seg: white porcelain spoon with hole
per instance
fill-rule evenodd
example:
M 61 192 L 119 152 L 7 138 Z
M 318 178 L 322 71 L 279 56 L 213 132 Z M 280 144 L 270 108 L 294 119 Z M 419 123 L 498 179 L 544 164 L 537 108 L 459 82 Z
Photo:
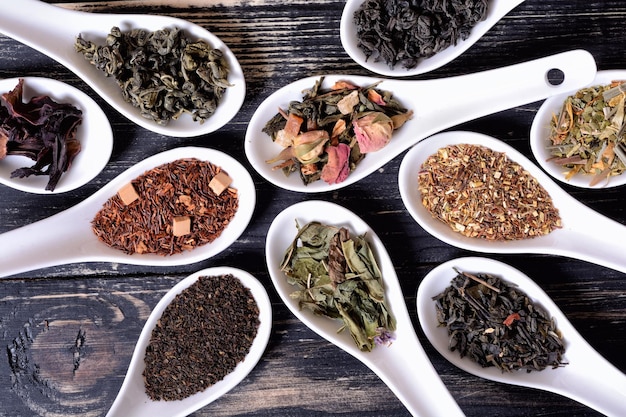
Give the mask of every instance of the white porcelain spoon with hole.
M 210 133 L 220 128 L 231 120 L 239 111 L 245 96 L 245 78 L 237 59 L 230 49 L 217 37 L 202 27 L 188 21 L 167 16 L 149 15 L 90 13 L 67 9 L 36 0 L 21 0 L 0 2 L 0 32 L 41 52 L 65 66 L 85 81 L 88 85 L 114 108 L 131 121 L 149 130 L 162 135 L 178 137 L 192 137 Z M 190 39 L 205 39 L 214 48 L 219 49 L 223 52 L 230 71 L 228 80 L 232 85 L 226 91 L 214 114 L 203 123 L 195 122 L 186 114 L 164 126 L 141 116 L 139 110 L 123 99 L 120 88 L 112 77 L 106 77 L 104 73 L 88 62 L 81 53 L 76 52 L 74 48 L 76 37 L 80 34 L 86 39 L 102 45 L 113 26 L 119 27 L 123 31 L 134 29 L 159 30 L 165 28 L 180 28 Z
M 157 154 L 142 161 L 123 172 L 95 193 L 78 204 L 43 220 L 0 234 L 0 278 L 19 273 L 52 266 L 82 262 L 113 262 L 125 264 L 162 266 L 184 265 L 202 261 L 220 253 L 237 240 L 247 227 L 252 216 L 256 201 L 255 187 L 250 174 L 238 161 L 220 151 L 197 147 L 181 147 Z M 232 179 L 231 187 L 237 190 L 239 198 L 237 212 L 218 238 L 212 242 L 181 253 L 168 256 L 153 254 L 127 254 L 100 241 L 92 230 L 91 221 L 107 200 L 115 195 L 121 187 L 153 168 L 182 158 L 194 158 L 207 161 L 222 168 Z
M 407 69 L 399 65 L 392 68 L 382 59 L 377 62 L 371 57 L 367 59 L 365 53 L 359 46 L 357 28 L 353 21 L 355 13 L 365 1 L 363 0 L 347 0 L 342 13 L 340 25 L 340 36 L 343 47 L 350 57 L 361 66 L 377 74 L 393 77 L 405 77 L 419 75 L 439 68 L 454 60 L 477 42 L 508 13 L 525 0 L 490 0 L 486 18 L 475 25 L 471 30 L 468 37 L 464 40 L 459 40 L 457 44 L 440 51 L 431 57 L 420 59 L 416 67 Z
M 479 377 L 503 383 L 540 389 L 556 393 L 575 400 L 608 416 L 623 416 L 626 402 L 626 375 L 601 356 L 576 330 L 548 295 L 529 277 L 511 266 L 491 259 L 476 257 L 468 257 L 448 261 L 434 268 L 421 282 L 417 292 L 417 312 L 420 324 L 429 341 L 442 356 L 461 369 Z M 432 298 L 445 290 L 456 275 L 453 268 L 474 274 L 481 273 L 489 273 L 518 286 L 532 300 L 545 308 L 549 315 L 555 319 L 556 326 L 561 332 L 565 346 L 564 361 L 567 365 L 554 369 L 550 368 L 528 373 L 524 371 L 505 373 L 494 367 L 484 368 L 467 357 L 461 358 L 458 351 L 451 352 L 448 348 L 449 338 L 445 327 L 438 327 L 435 304 Z
M 266 261 L 273 284 L 283 301 L 296 317 L 316 333 L 361 361 L 381 378 L 414 416 L 428 417 L 442 416 L 451 417 L 464 415 L 448 391 L 426 355 L 416 336 L 392 262 L 382 243 L 373 230 L 356 215 L 350 211 L 334 203 L 313 200 L 294 204 L 278 214 L 270 226 L 266 241 Z M 394 333 L 395 339 L 389 346 L 377 346 L 370 352 L 363 352 L 356 345 L 348 331 L 337 333 L 342 323 L 314 314 L 309 310 L 299 308 L 298 301 L 289 297 L 297 288 L 288 283 L 287 278 L 280 268 L 284 254 L 297 234 L 296 221 L 302 226 L 311 221 L 319 221 L 324 224 L 347 227 L 352 236 L 365 234 L 379 265 L 383 278 L 387 303 L 397 322 L 397 329 Z
M 106 417 L 184 417 L 214 401 L 229 391 L 242 381 L 252 370 L 262 357 L 270 337 L 272 322 L 272 313 L 270 300 L 264 287 L 256 278 L 247 272 L 236 268 L 226 267 L 215 267 L 199 271 L 189 276 L 181 281 L 166 293 L 152 311 L 146 322 L 137 342 L 127 373 L 121 388 Z M 149 398 L 145 391 L 143 376 L 145 351 L 150 341 L 152 331 L 166 308 L 178 294 L 193 284 L 202 276 L 219 276 L 231 274 L 249 289 L 259 309 L 259 328 L 248 353 L 243 361 L 239 363 L 231 373 L 205 390 L 178 401 L 155 401 Z
M 405 155 L 399 170 L 399 190 L 404 204 L 411 215 L 422 228 L 435 237 L 448 244 L 471 251 L 489 253 L 532 253 L 558 255 L 586 261 L 617 270 L 626 273 L 626 260 L 624 256 L 624 241 L 626 237 L 626 226 L 608 218 L 589 208 L 571 196 L 561 188 L 547 175 L 522 154 L 502 141 L 479 133 L 460 131 L 450 131 L 433 136 L 417 144 Z M 418 173 L 424 161 L 440 148 L 454 144 L 472 144 L 485 146 L 495 151 L 506 153 L 509 159 L 519 164 L 537 180 L 549 194 L 561 217 L 562 227 L 546 235 L 528 239 L 505 241 L 492 241 L 467 237 L 451 229 L 448 225 L 433 217 L 422 204 L 418 184 Z
M 596 65 L 593 57 L 587 51 L 575 50 L 507 67 L 461 76 L 431 80 L 395 80 L 349 75 L 326 75 L 322 88 L 330 88 L 337 80 L 345 80 L 361 86 L 367 86 L 382 80 L 378 88 L 391 92 L 400 103 L 414 112 L 414 117 L 394 132 L 391 141 L 382 149 L 367 155 L 342 183 L 330 185 L 323 181 L 317 181 L 308 185 L 303 184 L 297 172 L 287 177 L 280 169 L 273 170 L 273 165 L 266 162 L 280 153 L 283 147 L 274 143 L 263 130 L 266 124 L 281 108 L 286 111 L 291 101 L 302 101 L 302 91 L 313 87 L 319 76 L 305 78 L 294 82 L 278 90 L 265 99 L 256 110 L 249 123 L 245 138 L 245 152 L 252 166 L 268 181 L 281 188 L 305 193 L 324 192 L 346 187 L 379 169 L 399 154 L 426 137 L 452 126 L 496 112 L 537 101 L 557 93 L 570 91 L 589 83 L 596 75 Z M 554 85 L 548 81 L 548 73 L 555 68 L 563 72 L 564 78 L 562 84 Z
M 23 90 L 23 101 L 28 102 L 31 98 L 43 95 L 47 95 L 57 102 L 70 104 L 82 111 L 83 120 L 76 130 L 76 138 L 80 141 L 81 149 L 72 162 L 69 168 L 61 177 L 56 187 L 51 191 L 45 190 L 50 177 L 46 175 L 32 176 L 24 178 L 11 178 L 11 173 L 18 168 L 33 166 L 36 162 L 25 156 L 10 155 L 0 161 L 0 183 L 12 188 L 27 192 L 38 194 L 50 194 L 63 193 L 77 188 L 87 183 L 97 176 L 107 164 L 112 152 L 114 141 L 111 126 L 105 114 L 95 101 L 78 89 L 60 81 L 41 77 L 21 77 L 0 80 L 0 94 L 7 93 L 15 89 L 20 79 L 24 79 Z

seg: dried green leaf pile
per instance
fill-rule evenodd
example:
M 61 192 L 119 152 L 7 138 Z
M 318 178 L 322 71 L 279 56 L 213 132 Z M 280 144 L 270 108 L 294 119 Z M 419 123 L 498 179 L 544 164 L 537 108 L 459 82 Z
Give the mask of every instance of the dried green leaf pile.
M 548 367 L 556 368 L 563 365 L 564 343 L 559 331 L 549 314 L 532 300 L 520 289 L 491 274 L 472 274 L 457 271 L 457 275 L 452 279 L 451 284 L 445 291 L 434 297 L 439 325 L 447 328 L 449 339 L 449 349 L 453 351 L 458 350 L 462 357 L 467 357 L 484 367 L 496 367 L 505 372 L 523 369 L 529 371 L 540 371 Z
M 287 249 L 280 268 L 287 275 L 289 283 L 300 288 L 292 293 L 291 297 L 298 300 L 300 307 L 308 309 L 319 315 L 343 321 L 343 325 L 339 330 L 348 329 L 359 349 L 363 351 L 371 351 L 376 345 L 390 342 L 396 323 L 386 304 L 383 285 L 382 276 L 372 251 L 364 236 L 351 237 L 349 231 L 344 227 L 327 226 L 317 222 L 311 222 L 300 228 L 292 244 Z
M 202 122 L 213 115 L 227 88 L 232 85 L 227 81 L 229 69 L 221 50 L 212 48 L 205 40 L 190 41 L 179 28 L 166 28 L 152 32 L 142 29 L 136 29 L 126 32 L 121 31 L 119 27 L 113 27 L 107 37 L 105 45 L 97 45 L 78 36 L 75 43 L 75 49 L 108 77 L 114 77 L 121 88 L 124 100 L 139 108 L 142 116 L 165 126 L 185 113 L 190 113 L 194 121 Z

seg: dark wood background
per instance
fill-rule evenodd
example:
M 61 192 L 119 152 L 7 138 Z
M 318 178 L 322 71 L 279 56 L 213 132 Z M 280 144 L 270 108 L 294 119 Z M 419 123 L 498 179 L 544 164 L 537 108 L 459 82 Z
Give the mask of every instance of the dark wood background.
M 246 269 L 264 283 L 273 302 L 274 316 L 271 340 L 260 363 L 238 387 L 193 415 L 198 416 L 408 416 L 406 409 L 371 371 L 306 328 L 285 308 L 272 287 L 264 260 L 265 235 L 274 216 L 291 204 L 313 198 L 336 202 L 359 214 L 383 240 L 396 267 L 418 337 L 449 390 L 467 416 L 597 416 L 597 412 L 559 395 L 481 380 L 453 367 L 438 355 L 423 336 L 415 312 L 415 293 L 422 277 L 434 267 L 452 258 L 474 254 L 446 245 L 422 231 L 405 210 L 396 184 L 401 155 L 361 182 L 335 192 L 310 196 L 282 190 L 265 182 L 249 165 L 242 148 L 247 122 L 259 103 L 275 89 L 302 77 L 327 73 L 368 74 L 347 56 L 338 38 L 343 1 L 204 0 L 67 2 L 58 5 L 86 11 L 166 14 L 194 21 L 219 36 L 236 54 L 247 77 L 247 96 L 241 111 L 228 125 L 208 136 L 185 139 L 162 137 L 131 124 L 97 96 L 70 71 L 49 58 L 0 34 L 0 77 L 49 76 L 76 86 L 94 97 L 111 119 L 116 142 L 110 163 L 98 177 L 78 190 L 60 195 L 33 195 L 0 186 L 0 233 L 37 221 L 77 204 L 134 163 L 157 152 L 184 145 L 204 146 L 224 150 L 249 168 L 257 188 L 257 206 L 249 228 L 228 250 L 209 260 L 184 267 L 156 268 L 104 263 L 64 265 L 14 276 L 0 281 L 0 416 L 104 416 L 122 383 L 136 339 L 153 305 L 179 280 L 196 271 L 211 266 L 227 265 Z M 453 63 L 419 78 L 446 77 L 499 67 L 571 49 L 585 48 L 595 56 L 599 69 L 626 69 L 626 3 L 621 0 L 603 1 L 527 0 L 496 25 L 481 41 Z M 535 279 L 553 298 L 584 337 L 617 368 L 626 371 L 626 275 L 575 259 L 536 255 L 485 255 L 515 266 Z M 529 129 L 539 103 L 533 103 L 464 124 L 461 128 L 488 134 L 505 141 L 530 157 Z M 620 222 L 626 223 L 624 187 L 586 192 L 566 185 L 565 189 L 588 206 Z M 20 365 L 10 367 L 12 358 Z

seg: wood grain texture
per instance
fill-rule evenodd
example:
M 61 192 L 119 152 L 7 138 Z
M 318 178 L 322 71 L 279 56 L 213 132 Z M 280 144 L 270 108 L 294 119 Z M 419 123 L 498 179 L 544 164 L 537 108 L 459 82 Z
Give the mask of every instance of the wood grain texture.
M 349 58 L 342 48 L 338 30 L 343 1 L 196 0 L 49 1 L 63 7 L 93 12 L 147 13 L 166 14 L 194 21 L 216 34 L 236 53 L 246 75 L 247 97 L 238 115 L 218 132 L 198 138 L 165 138 L 130 124 L 71 72 L 45 56 L 0 34 L 0 77 L 46 76 L 62 80 L 90 94 L 103 108 L 112 123 L 115 140 L 113 156 L 102 173 L 83 188 L 61 195 L 31 195 L 0 186 L 0 233 L 40 220 L 80 202 L 128 167 L 150 155 L 179 146 L 191 145 L 216 148 L 234 156 L 250 170 L 257 188 L 257 207 L 248 229 L 230 248 L 213 258 L 193 265 L 161 268 L 102 263 L 65 265 L 21 274 L 0 281 L 0 334 L 4 348 L 0 365 L 0 416 L 104 416 L 121 386 L 140 328 L 161 296 L 182 278 L 205 267 L 224 265 L 246 269 L 264 283 L 274 305 L 273 329 L 270 342 L 260 363 L 240 385 L 193 416 L 409 416 L 408 412 L 379 378 L 353 358 L 324 341 L 295 319 L 280 301 L 270 282 L 264 257 L 265 235 L 274 216 L 291 204 L 312 198 L 334 201 L 359 214 L 374 229 L 388 249 L 396 269 L 416 331 L 436 369 L 467 416 L 599 416 L 595 411 L 559 395 L 485 381 L 460 371 L 442 359 L 427 342 L 420 329 L 415 306 L 415 294 L 421 278 L 437 265 L 452 258 L 474 254 L 442 243 L 422 230 L 404 209 L 396 182 L 402 154 L 361 182 L 338 191 L 311 196 L 281 190 L 265 182 L 248 163 L 243 150 L 243 140 L 249 119 L 260 102 L 276 89 L 299 78 L 326 73 L 369 75 Z M 626 55 L 622 47 L 626 40 L 626 4 L 622 1 L 527 1 L 510 13 L 468 52 L 447 66 L 417 78 L 438 78 L 495 68 L 575 48 L 587 49 L 595 56 L 599 69 L 626 69 Z M 484 255 L 511 264 L 534 278 L 553 298 L 585 338 L 619 369 L 626 372 L 626 275 L 574 259 L 537 255 Z M 533 103 L 456 126 L 500 138 L 531 158 L 528 137 L 531 122 L 540 103 Z M 590 207 L 620 222 L 626 223 L 624 187 L 591 192 L 563 186 L 571 194 Z

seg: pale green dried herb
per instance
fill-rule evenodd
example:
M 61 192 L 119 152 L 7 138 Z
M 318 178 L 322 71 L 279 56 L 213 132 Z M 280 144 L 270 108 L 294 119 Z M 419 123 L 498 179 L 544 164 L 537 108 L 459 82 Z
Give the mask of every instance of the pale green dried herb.
M 395 320 L 391 314 L 385 300 L 382 276 L 374 255 L 364 235 L 351 237 L 348 228 L 329 226 L 316 222 L 311 222 L 302 227 L 298 226 L 298 234 L 287 249 L 281 264 L 281 270 L 287 275 L 289 283 L 300 288 L 292 293 L 291 297 L 298 300 L 300 308 L 306 308 L 318 315 L 343 321 L 343 325 L 337 332 L 347 328 L 361 351 L 370 351 L 378 344 L 389 343 L 396 326 Z
M 589 185 L 594 185 L 613 176 L 620 175 L 626 170 L 626 157 L 618 145 L 625 145 L 624 132 L 626 128 L 625 118 L 626 86 L 622 81 L 615 81 L 606 85 L 600 85 L 581 89 L 565 99 L 560 113 L 552 118 L 550 126 L 549 149 L 552 156 L 550 160 L 566 168 L 565 178 L 569 179 L 579 173 L 592 176 Z

